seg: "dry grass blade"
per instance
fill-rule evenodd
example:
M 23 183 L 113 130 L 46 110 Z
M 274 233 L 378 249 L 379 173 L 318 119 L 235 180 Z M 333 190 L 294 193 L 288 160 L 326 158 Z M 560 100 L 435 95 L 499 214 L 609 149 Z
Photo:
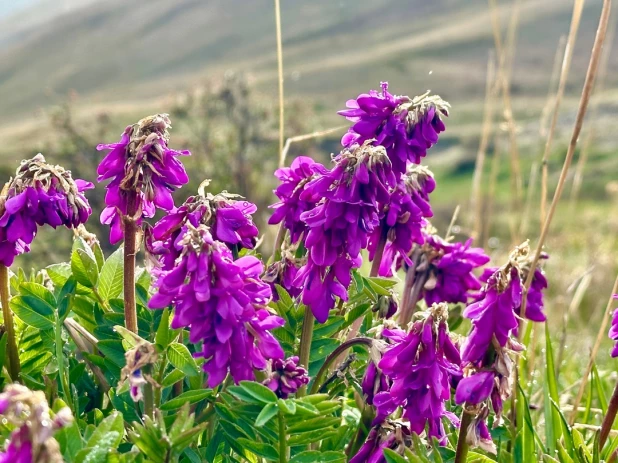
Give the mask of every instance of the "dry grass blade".
M 563 192 L 568 172 L 571 165 L 590 99 L 602 52 L 603 45 L 606 36 L 609 17 L 611 9 L 611 0 L 604 0 L 603 7 L 592 51 L 583 89 L 571 138 L 558 183 L 553 199 L 544 222 L 527 279 L 525 283 L 525 289 L 522 304 L 522 313 L 525 313 L 527 292 L 531 285 L 535 268 L 539 261 L 546 238 L 559 201 Z
M 484 118 L 482 128 L 482 133 L 476 160 L 473 179 L 471 201 L 471 210 L 474 215 L 473 229 L 471 235 L 474 239 L 478 239 L 482 231 L 482 223 L 483 203 L 481 191 L 482 179 L 484 168 L 487 148 L 491 132 L 493 117 L 493 100 L 497 86 L 494 85 L 495 79 L 495 60 L 492 52 L 489 53 L 486 82 L 486 93 L 484 109 Z
M 281 151 L 280 167 L 284 166 L 286 157 L 292 143 L 299 142 L 311 139 L 316 138 L 322 137 L 342 130 L 343 129 L 349 127 L 347 125 L 340 126 L 324 130 L 296 136 L 287 139 L 283 148 Z
M 551 122 L 547 137 L 543 154 L 542 163 L 541 197 L 540 218 L 540 224 L 544 223 L 547 213 L 548 173 L 548 160 L 557 124 L 558 115 L 560 106 L 564 93 L 572 59 L 574 47 L 576 40 L 584 4 L 584 0 L 575 0 L 573 8 L 572 18 L 561 70 L 559 85 L 554 104 Z
M 536 162 L 532 162 L 531 168 L 527 191 L 526 196 L 526 200 L 522 217 L 519 233 L 520 236 L 526 236 L 528 232 L 529 225 L 530 219 L 530 215 L 532 208 L 532 204 L 534 197 L 538 174 L 538 165 Z
M 617 276 L 604 313 L 603 319 L 594 344 L 586 370 L 581 377 L 582 378 L 575 401 L 573 405 L 573 411 L 568 422 L 572 425 L 574 423 L 577 416 L 577 410 L 582 399 L 587 382 L 589 376 L 595 361 L 596 355 L 599 349 L 603 337 L 606 336 L 607 326 L 610 320 L 612 305 L 614 300 L 612 296 L 618 292 L 618 276 Z M 611 0 L 605 0 L 605 3 L 611 3 Z
M 499 173 L 501 152 L 500 147 L 500 134 L 499 132 L 495 134 L 494 143 L 494 152 L 492 158 L 490 174 L 487 209 L 483 230 L 482 238 L 480 242 L 485 244 L 483 245 L 488 248 L 488 242 L 491 231 L 491 226 L 496 192 L 497 178 Z
M 277 43 L 278 73 L 279 106 L 279 154 L 280 152 L 279 164 L 281 168 L 284 164 L 284 157 L 282 153 L 284 145 L 284 90 L 283 67 L 282 42 L 281 25 L 280 0 L 275 0 L 276 37 Z
M 594 95 L 591 104 L 591 113 L 589 117 L 590 121 L 595 121 L 601 100 L 600 96 L 604 90 L 607 73 L 608 64 L 616 28 L 616 19 L 614 12 L 613 20 L 610 24 L 608 31 L 605 49 L 604 48 L 602 59 L 599 70 L 599 76 L 594 89 Z M 593 141 L 596 135 L 596 125 L 592 123 L 583 142 L 573 178 L 573 183 L 570 198 L 571 208 L 574 208 L 580 192 L 585 168 Z

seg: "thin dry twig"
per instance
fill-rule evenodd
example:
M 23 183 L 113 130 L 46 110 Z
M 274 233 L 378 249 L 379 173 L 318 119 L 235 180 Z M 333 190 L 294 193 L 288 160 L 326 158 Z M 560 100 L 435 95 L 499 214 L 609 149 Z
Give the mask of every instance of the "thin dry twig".
M 292 143 L 298 142 L 321 137 L 340 131 L 349 126 L 347 125 L 340 126 L 324 130 L 296 136 L 288 138 L 281 152 L 280 167 L 284 166 L 287 155 Z
M 276 37 L 277 43 L 278 75 L 279 105 L 279 154 L 280 152 L 279 164 L 281 168 L 284 164 L 284 157 L 282 153 L 284 144 L 284 89 L 283 66 L 282 41 L 281 26 L 280 0 L 275 0 Z
M 607 31 L 607 27 L 611 8 L 611 0 L 604 0 L 603 7 L 594 43 L 583 89 L 571 138 L 558 183 L 551 205 L 545 218 L 533 260 L 531 264 L 529 273 L 525 283 L 525 289 L 522 301 L 521 310 L 524 314 L 527 300 L 527 294 L 532 282 L 534 271 L 539 261 L 548 232 L 559 201 L 563 192 L 569 169 L 571 165 L 590 99 L 595 78 L 598 70 L 601 54 Z
M 579 27 L 582 12 L 584 4 L 584 0 L 575 0 L 573 8 L 571 23 L 563 60 L 558 89 L 554 104 L 551 122 L 546 141 L 542 159 L 541 199 L 540 216 L 540 223 L 543 224 L 547 215 L 548 171 L 548 161 L 556 127 L 560 105 L 563 97 L 570 68 L 575 43 Z
M 484 109 L 484 115 L 481 138 L 477 155 L 474 174 L 473 178 L 471 200 L 471 210 L 474 215 L 473 229 L 471 235 L 474 239 L 478 239 L 482 231 L 483 200 L 481 192 L 482 178 L 484 169 L 487 147 L 491 133 L 493 117 L 493 101 L 497 87 L 495 84 L 495 59 L 491 51 L 488 60 L 486 83 L 486 93 Z
M 618 276 L 617 276 L 604 313 L 603 319 L 594 344 L 586 370 L 582 376 L 582 380 L 579 387 L 577 396 L 573 405 L 573 411 L 568 422 L 573 425 L 577 416 L 577 410 L 582 399 L 587 382 L 589 376 L 595 361 L 596 355 L 599 349 L 602 340 L 606 334 L 608 324 L 614 299 L 612 296 L 618 292 Z M 611 0 L 604 0 L 604 10 L 607 3 L 611 4 Z

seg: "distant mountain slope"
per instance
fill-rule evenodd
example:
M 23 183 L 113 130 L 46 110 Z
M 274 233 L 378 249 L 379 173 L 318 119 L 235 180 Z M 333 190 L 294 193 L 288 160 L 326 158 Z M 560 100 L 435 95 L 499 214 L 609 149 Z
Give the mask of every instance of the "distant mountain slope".
M 95 0 L 68 1 L 69 13 L 45 0 L 0 24 L 0 121 L 26 116 L 35 109 L 63 98 L 69 90 L 76 90 L 91 103 L 147 100 L 193 83 L 206 76 L 216 76 L 230 68 L 250 72 L 265 90 L 274 90 L 276 65 L 273 2 L 269 0 Z M 282 10 L 287 94 L 291 96 L 308 95 L 331 105 L 333 95 L 340 99 L 378 85 L 380 80 L 392 80 L 395 90 L 432 88 L 452 100 L 467 102 L 478 99 L 483 91 L 488 50 L 492 47 L 491 24 L 486 0 L 284 0 Z M 521 24 L 514 77 L 514 89 L 534 96 L 545 92 L 555 48 L 561 34 L 568 32 L 572 0 L 522 0 Z M 600 0 L 588 0 L 574 62 L 573 83 L 583 79 L 584 67 L 591 46 Z M 511 2 L 500 1 L 503 24 L 507 22 Z

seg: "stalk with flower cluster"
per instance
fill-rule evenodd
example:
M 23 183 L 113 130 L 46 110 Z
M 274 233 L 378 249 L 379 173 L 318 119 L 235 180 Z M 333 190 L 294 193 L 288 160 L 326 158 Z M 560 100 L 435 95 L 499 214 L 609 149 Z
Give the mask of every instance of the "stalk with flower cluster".
M 106 207 L 101 215 L 101 222 L 110 226 L 110 240 L 114 245 L 124 237 L 124 297 L 125 327 L 137 334 L 137 314 L 135 296 L 135 257 L 138 250 L 138 234 L 144 217 L 153 217 L 157 208 L 166 211 L 170 211 L 175 208 L 171 192 L 189 182 L 187 173 L 177 157 L 183 155 L 189 155 L 189 151 L 177 151 L 168 147 L 170 122 L 167 114 L 158 114 L 142 119 L 137 123 L 127 127 L 118 143 L 98 145 L 97 150 L 111 150 L 100 163 L 97 170 L 99 182 L 110 179 L 105 199 Z

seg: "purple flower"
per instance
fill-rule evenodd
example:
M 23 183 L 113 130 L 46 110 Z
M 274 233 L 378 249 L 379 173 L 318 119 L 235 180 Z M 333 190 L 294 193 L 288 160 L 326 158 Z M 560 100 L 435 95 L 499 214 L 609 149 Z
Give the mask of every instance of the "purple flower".
M 494 388 L 495 373 L 492 371 L 482 371 L 463 379 L 458 383 L 455 400 L 457 404 L 462 404 L 465 402 L 476 405 L 484 401 L 489 398 Z
M 370 260 L 374 260 L 377 247 L 381 239 L 387 239 L 379 270 L 379 275 L 389 277 L 393 275 L 393 264 L 401 258 L 412 265 L 408 255 L 412 249 L 414 243 L 423 244 L 424 240 L 422 229 L 428 222 L 424 219 L 434 216 L 429 201 L 429 195 L 435 188 L 435 181 L 431 172 L 423 166 L 410 165 L 406 174 L 401 177 L 400 181 L 391 192 L 389 201 L 383 205 L 383 216 L 380 227 L 376 228 L 370 237 L 368 247 Z
M 229 248 L 237 251 L 241 248 L 251 249 L 255 246 L 259 232 L 252 219 L 252 215 L 257 209 L 255 204 L 242 200 L 239 196 L 225 192 L 215 195 L 200 192 L 199 195 L 189 197 L 182 206 L 159 220 L 152 229 L 147 231 L 146 247 L 149 254 L 155 258 L 155 273 L 162 271 L 167 271 L 173 268 L 182 248 L 178 246 L 178 242 L 186 232 L 186 225 L 189 224 L 195 228 L 201 225 L 207 226 L 214 240 L 224 242 Z
M 202 351 L 195 356 L 205 357 L 204 369 L 208 374 L 208 386 L 214 387 L 220 384 L 229 372 L 236 382 L 254 379 L 253 369 L 264 370 L 267 366 L 267 360 L 283 358 L 283 349 L 269 331 L 284 324 L 283 318 L 270 314 L 266 308 L 271 296 L 270 287 L 259 278 L 263 270 L 262 263 L 254 256 L 244 256 L 234 261 L 231 251 L 224 243 L 214 240 L 206 226 L 201 224 L 196 228 L 187 222 L 185 234 L 180 236 L 177 245 L 181 247 L 180 257 L 175 268 L 164 274 L 158 283 L 158 291 L 149 302 L 149 307 L 155 309 L 174 304 L 175 312 L 171 326 L 175 329 L 185 327 L 190 328 L 190 343 L 202 342 Z
M 448 116 L 449 105 L 437 96 L 431 96 L 427 93 L 412 99 L 406 96 L 395 96 L 388 92 L 388 83 L 382 82 L 380 92 L 372 90 L 367 94 L 362 94 L 346 103 L 348 109 L 337 112 L 354 123 L 341 140 L 343 147 L 349 147 L 354 144 L 360 144 L 371 139 L 377 145 L 384 146 L 392 163 L 394 172 L 398 174 L 404 173 L 408 162 L 419 164 L 422 157 L 426 156 L 426 151 L 438 142 L 438 134 L 446 129 L 441 117 Z
M 419 435 L 426 431 L 429 437 L 435 437 L 444 443 L 446 434 L 442 422 L 444 416 L 454 423 L 458 422 L 455 416 L 446 409 L 445 402 L 450 400 L 451 378 L 460 376 L 460 357 L 457 347 L 450 338 L 446 321 L 448 309 L 445 304 L 433 305 L 421 320 L 416 321 L 405 338 L 388 349 L 379 363 L 380 370 L 392 380 L 392 384 L 388 392 L 380 392 L 373 400 L 378 410 L 377 421 L 401 406 L 403 410 L 403 417 L 409 421 L 411 431 Z
M 308 183 L 300 197 L 323 198 L 314 209 L 301 214 L 301 219 L 306 223 L 309 230 L 307 234 L 305 244 L 308 261 L 298 273 L 295 283 L 303 287 L 302 300 L 310 309 L 320 324 L 327 320 L 330 309 L 334 306 L 336 296 L 346 301 L 348 287 L 350 283 L 352 268 L 359 267 L 362 261 L 360 250 L 367 247 L 369 236 L 379 224 L 379 204 L 387 201 L 389 197 L 388 188 L 396 182 L 383 148 L 366 144 L 343 150 L 337 158 L 335 168 Z
M 127 216 L 135 220 L 140 226 L 143 217 L 154 217 L 156 207 L 166 211 L 174 210 L 174 204 L 171 192 L 187 183 L 189 179 L 183 166 L 177 158 L 181 155 L 190 155 L 188 151 L 177 151 L 168 147 L 170 122 L 167 114 L 157 114 L 143 119 L 137 123 L 127 127 L 118 143 L 97 145 L 97 150 L 111 150 L 100 163 L 97 170 L 99 182 L 110 179 L 105 200 L 107 206 L 101 214 L 101 222 L 111 226 L 110 239 L 113 245 L 123 238 L 122 217 Z
M 296 356 L 286 359 L 274 359 L 271 361 L 269 377 L 263 383 L 279 396 L 277 397 L 287 399 L 291 394 L 295 394 L 300 387 L 308 384 L 309 378 L 306 371 L 303 367 L 298 365 L 299 358 Z
M 5 424 L 10 423 L 15 428 L 6 442 L 5 452 L 0 451 L 0 463 L 32 463 L 36 455 L 36 463 L 53 463 L 63 461 L 57 441 L 53 437 L 53 433 L 73 422 L 73 417 L 68 407 L 61 408 L 52 419 L 45 395 L 42 391 L 32 391 L 24 386 L 17 384 L 6 385 L 4 392 L 0 394 L 0 413 Z
M 291 244 L 298 242 L 306 230 L 307 226 L 301 219 L 301 214 L 314 208 L 318 199 L 304 197 L 302 200 L 301 195 L 310 181 L 318 175 L 325 175 L 329 171 L 321 164 L 306 156 L 299 156 L 292 162 L 291 166 L 277 169 L 274 174 L 281 182 L 274 192 L 280 201 L 270 207 L 275 211 L 268 221 L 270 225 L 281 223 L 290 232 Z
M 613 314 L 611 325 L 609 332 L 609 338 L 617 342 L 611 352 L 611 357 L 618 357 L 618 309 L 616 309 Z M 618 300 L 618 293 L 612 296 L 614 299 Z
M 13 179 L 5 185 L 0 200 L 0 262 L 9 267 L 17 255 L 29 251 L 29 247 L 37 232 L 37 226 L 49 225 L 55 228 L 61 225 L 71 228 L 76 228 L 87 221 L 92 211 L 82 191 L 93 188 L 92 184 L 79 179 L 73 180 L 70 172 L 59 166 L 48 165 L 43 156 L 39 154 L 33 158 L 22 162 Z

